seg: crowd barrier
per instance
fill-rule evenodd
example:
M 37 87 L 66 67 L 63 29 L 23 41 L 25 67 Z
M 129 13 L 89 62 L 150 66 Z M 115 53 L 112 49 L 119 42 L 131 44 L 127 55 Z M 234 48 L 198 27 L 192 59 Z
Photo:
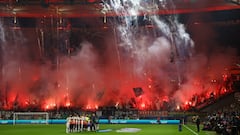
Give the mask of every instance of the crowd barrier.
M 131 120 L 119 119 L 110 119 L 112 120 L 104 119 L 100 119 L 99 122 L 99 124 L 158 124 L 159 122 L 155 119 L 141 119 L 137 120 L 129 119 Z M 46 124 L 44 123 L 53 124 L 66 124 L 66 119 L 48 119 L 50 120 L 45 121 L 47 120 L 15 120 L 15 124 Z M 160 123 L 163 124 L 180 124 L 180 120 L 160 120 Z M 14 121 L 12 120 L 0 120 L 0 124 L 13 124 Z

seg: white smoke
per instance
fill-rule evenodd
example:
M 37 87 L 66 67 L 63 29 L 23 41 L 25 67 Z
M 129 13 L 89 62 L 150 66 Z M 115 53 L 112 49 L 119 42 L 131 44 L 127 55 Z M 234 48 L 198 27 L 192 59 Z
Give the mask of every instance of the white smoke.
M 169 10 L 175 7 L 172 1 L 162 0 L 156 3 L 143 0 L 110 0 L 110 3 L 105 3 L 104 13 L 114 11 L 118 16 L 111 20 L 112 26 L 116 33 L 108 32 L 101 35 L 104 39 L 99 40 L 95 39 L 89 40 L 85 38 L 79 44 L 78 50 L 73 54 L 59 54 L 54 52 L 55 50 L 47 52 L 42 51 L 43 56 L 38 54 L 39 50 L 36 33 L 34 29 L 28 31 L 23 29 L 13 30 L 4 28 L 10 26 L 4 26 L 0 21 L 1 61 L 1 95 L 7 89 L 9 93 L 4 96 L 9 96 L 9 102 L 12 102 L 19 95 L 19 100 L 24 103 L 26 100 L 40 102 L 43 104 L 54 103 L 62 106 L 68 102 L 81 107 L 89 104 L 104 105 L 115 105 L 116 102 L 122 102 L 127 103 L 131 98 L 135 96 L 132 89 L 136 87 L 142 87 L 144 92 L 145 101 L 153 101 L 155 97 L 160 99 L 165 96 L 170 98 L 174 97 L 178 103 L 182 103 L 196 93 L 206 92 L 211 85 L 207 84 L 210 78 L 221 78 L 221 73 L 230 62 L 231 56 L 235 55 L 233 50 L 216 50 L 209 54 L 202 52 L 194 54 L 195 48 L 194 43 L 183 24 L 179 23 L 178 18 L 174 15 L 162 15 L 154 14 L 157 9 Z M 146 17 L 152 27 L 148 28 L 138 22 L 141 16 Z M 80 34 L 74 38 L 84 37 L 88 37 L 88 35 Z M 55 46 L 50 43 L 43 45 L 50 47 Z M 58 59 L 57 63 L 53 62 L 54 56 Z M 43 63 L 39 63 L 39 57 L 43 59 Z M 49 53 L 49 57 L 43 55 Z M 233 54 L 226 57 L 228 53 Z M 203 48 L 208 48 L 207 44 Z M 206 84 L 203 88 L 201 84 Z

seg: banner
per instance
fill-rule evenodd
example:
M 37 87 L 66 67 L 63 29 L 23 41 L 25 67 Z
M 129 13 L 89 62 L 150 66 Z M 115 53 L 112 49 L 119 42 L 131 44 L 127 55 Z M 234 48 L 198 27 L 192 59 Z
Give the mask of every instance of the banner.
M 113 119 L 109 120 L 107 119 L 100 119 L 99 122 L 99 124 L 158 124 L 157 120 L 155 119 L 145 119 L 133 120 L 117 119 Z M 18 124 L 45 124 L 46 122 L 46 120 L 15 120 L 15 123 Z M 66 120 L 64 119 L 49 119 L 48 122 L 48 124 L 66 124 Z M 180 120 L 160 120 L 160 123 L 163 124 L 179 124 L 180 122 Z M 13 120 L 0 120 L 0 124 L 13 124 Z

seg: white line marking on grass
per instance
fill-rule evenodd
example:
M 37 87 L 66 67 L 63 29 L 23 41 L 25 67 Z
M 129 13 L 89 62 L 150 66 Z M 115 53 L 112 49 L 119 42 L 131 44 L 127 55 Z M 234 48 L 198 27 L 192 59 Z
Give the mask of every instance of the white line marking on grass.
M 197 135 L 199 134 L 197 133 L 188 127 L 189 126 L 184 125 L 182 125 L 194 134 Z

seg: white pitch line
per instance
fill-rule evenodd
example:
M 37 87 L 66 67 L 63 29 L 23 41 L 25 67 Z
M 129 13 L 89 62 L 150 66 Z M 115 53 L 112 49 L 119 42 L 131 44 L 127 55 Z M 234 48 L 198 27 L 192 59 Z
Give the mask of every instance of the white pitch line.
M 197 135 L 199 134 L 197 133 L 188 127 L 189 126 L 184 125 L 182 125 L 194 134 Z

